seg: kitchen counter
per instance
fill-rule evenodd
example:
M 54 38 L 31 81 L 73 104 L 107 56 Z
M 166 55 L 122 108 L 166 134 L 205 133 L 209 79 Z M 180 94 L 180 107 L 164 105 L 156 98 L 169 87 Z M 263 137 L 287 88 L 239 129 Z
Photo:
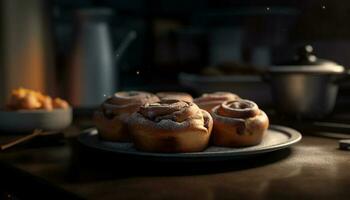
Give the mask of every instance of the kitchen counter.
M 349 199 L 350 193 L 350 151 L 338 150 L 338 140 L 334 139 L 313 136 L 303 132 L 303 140 L 290 148 L 249 158 L 222 162 L 192 164 L 188 163 L 151 162 L 131 159 L 117 155 L 94 151 L 80 145 L 74 137 L 66 139 L 61 143 L 46 147 L 28 146 L 17 147 L 0 153 L 0 172 L 2 179 L 1 191 L 3 196 L 22 198 L 26 197 L 75 198 L 101 199 L 317 199 Z

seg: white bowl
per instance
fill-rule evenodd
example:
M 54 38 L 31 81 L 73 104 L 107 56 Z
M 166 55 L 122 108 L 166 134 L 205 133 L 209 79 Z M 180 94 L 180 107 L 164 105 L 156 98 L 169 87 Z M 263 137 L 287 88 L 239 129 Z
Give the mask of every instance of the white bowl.
M 59 130 L 63 129 L 67 127 L 71 124 L 72 120 L 72 109 L 70 108 L 68 109 L 55 109 L 51 111 L 45 110 L 30 110 L 8 111 L 0 110 L 0 130 L 8 132 L 26 132 L 31 131 L 35 129 L 52 130 Z

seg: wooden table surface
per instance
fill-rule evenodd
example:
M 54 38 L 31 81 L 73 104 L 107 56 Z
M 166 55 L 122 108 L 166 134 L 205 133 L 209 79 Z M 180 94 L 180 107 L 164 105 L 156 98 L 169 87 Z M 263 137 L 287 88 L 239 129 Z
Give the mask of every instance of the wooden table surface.
M 68 197 L 95 199 L 317 199 L 350 199 L 350 151 L 338 150 L 338 140 L 304 134 L 302 141 L 290 148 L 249 158 L 222 162 L 192 164 L 188 163 L 149 162 L 91 150 L 80 145 L 75 138 L 64 139 L 62 143 L 58 143 L 48 147 L 25 146 L 12 149 L 0 153 L 0 160 L 3 194 L 15 196 L 20 199 L 27 197 L 38 197 L 48 195 L 53 198 Z

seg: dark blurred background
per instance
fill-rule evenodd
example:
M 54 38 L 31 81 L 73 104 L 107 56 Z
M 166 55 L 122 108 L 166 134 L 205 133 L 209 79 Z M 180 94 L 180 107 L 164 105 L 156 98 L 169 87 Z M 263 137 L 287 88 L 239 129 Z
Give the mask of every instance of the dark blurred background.
M 78 105 L 82 101 L 77 93 L 88 90 L 99 90 L 107 87 L 103 95 L 110 95 L 111 91 L 128 90 L 169 91 L 169 90 L 184 91 L 197 95 L 202 92 L 218 89 L 225 89 L 239 93 L 240 88 L 245 88 L 244 83 L 251 81 L 263 87 L 260 95 L 241 94 L 267 105 L 271 102 L 268 87 L 257 75 L 267 67 L 294 55 L 295 47 L 306 44 L 312 44 L 318 56 L 333 60 L 344 66 L 350 66 L 350 27 L 347 23 L 350 19 L 350 2 L 345 0 L 332 1 L 308 0 L 237 0 L 233 1 L 225 0 L 218 1 L 212 0 L 193 1 L 183 0 L 156 0 L 152 1 L 140 0 L 55 0 L 51 1 L 37 0 L 1 0 L 1 37 L 0 98 L 3 103 L 12 89 L 21 86 L 44 91 L 51 95 L 64 97 Z M 207 75 L 217 75 L 229 73 L 237 76 L 237 80 L 242 80 L 242 85 L 238 81 L 232 86 L 222 86 L 212 89 L 202 84 L 199 89 L 181 81 L 181 76 L 184 72 L 188 74 Z M 101 78 L 94 79 L 94 76 L 108 79 L 112 77 L 111 86 L 98 86 Z M 341 93 L 346 101 L 347 88 L 345 83 L 341 88 Z M 223 72 L 215 69 L 218 65 L 230 69 Z M 100 100 L 96 99 L 85 105 L 93 105 Z M 254 94 L 258 92 L 254 86 L 249 86 Z M 93 25 L 84 27 L 84 23 L 97 22 Z M 91 95 L 82 94 L 83 98 L 87 98 Z M 90 67 L 83 68 L 86 61 Z

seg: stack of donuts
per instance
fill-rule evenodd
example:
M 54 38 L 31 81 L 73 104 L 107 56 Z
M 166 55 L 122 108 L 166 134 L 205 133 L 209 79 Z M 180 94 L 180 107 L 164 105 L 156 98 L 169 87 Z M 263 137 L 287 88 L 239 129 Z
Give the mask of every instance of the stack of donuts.
M 194 99 L 188 93 L 168 92 L 163 92 L 155 94 L 139 91 L 130 91 L 128 92 L 118 92 L 104 101 L 98 110 L 94 113 L 94 121 L 99 132 L 99 136 L 102 140 L 118 142 L 133 142 L 135 147 L 140 151 L 169 153 L 196 152 L 203 151 L 210 145 L 228 147 L 243 147 L 256 145 L 260 143 L 269 125 L 269 121 L 267 116 L 264 111 L 260 110 L 257 104 L 249 100 L 241 99 L 238 95 L 227 92 L 217 92 L 203 95 Z

